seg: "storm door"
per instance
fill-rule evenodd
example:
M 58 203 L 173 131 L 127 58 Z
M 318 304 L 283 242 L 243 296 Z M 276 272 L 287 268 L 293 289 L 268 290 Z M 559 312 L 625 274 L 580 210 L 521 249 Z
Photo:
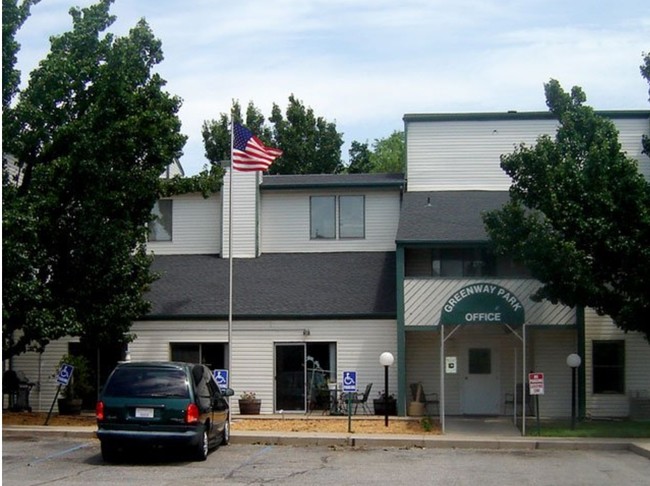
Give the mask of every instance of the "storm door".
M 276 344 L 275 350 L 275 412 L 282 410 L 285 412 L 306 410 L 306 370 L 305 365 L 307 354 L 306 343 L 292 343 L 290 344 Z

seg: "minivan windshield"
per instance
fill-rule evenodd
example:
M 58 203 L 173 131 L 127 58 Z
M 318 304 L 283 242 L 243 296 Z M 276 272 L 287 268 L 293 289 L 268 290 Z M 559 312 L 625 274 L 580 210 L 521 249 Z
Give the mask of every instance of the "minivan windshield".
M 103 395 L 114 397 L 136 397 L 140 398 L 153 397 L 168 397 L 189 398 L 189 387 L 185 373 L 181 370 L 166 368 L 129 368 L 125 367 L 116 369 L 105 387 Z

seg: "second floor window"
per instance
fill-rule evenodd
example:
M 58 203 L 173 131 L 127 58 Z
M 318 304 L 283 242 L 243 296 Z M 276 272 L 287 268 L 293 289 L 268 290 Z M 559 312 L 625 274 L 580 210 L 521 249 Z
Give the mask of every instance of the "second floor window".
M 156 218 L 149 223 L 149 241 L 172 241 L 172 227 L 173 217 L 172 219 L 173 200 L 169 199 L 164 199 L 156 202 L 152 210 L 152 215 Z
M 487 248 L 481 247 L 473 248 L 407 248 L 405 252 L 405 271 L 407 277 L 498 277 L 529 278 L 530 274 L 525 267 L 515 262 L 510 258 L 493 255 Z
M 310 239 L 332 239 L 365 238 L 365 196 L 312 196 L 310 200 Z

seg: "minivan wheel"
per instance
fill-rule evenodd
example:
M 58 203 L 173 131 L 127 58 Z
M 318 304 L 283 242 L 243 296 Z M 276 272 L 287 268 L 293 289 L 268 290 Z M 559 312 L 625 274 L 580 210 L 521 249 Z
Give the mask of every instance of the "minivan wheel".
M 101 442 L 100 446 L 101 450 L 102 459 L 106 462 L 112 463 L 117 462 L 118 458 L 118 452 L 116 447 L 105 442 Z
M 224 429 L 223 429 L 221 445 L 228 445 L 230 440 L 230 425 L 228 419 L 224 424 Z
M 204 426 L 202 431 L 200 440 L 197 446 L 195 456 L 197 461 L 204 461 L 207 459 L 209 448 L 209 442 L 207 430 Z

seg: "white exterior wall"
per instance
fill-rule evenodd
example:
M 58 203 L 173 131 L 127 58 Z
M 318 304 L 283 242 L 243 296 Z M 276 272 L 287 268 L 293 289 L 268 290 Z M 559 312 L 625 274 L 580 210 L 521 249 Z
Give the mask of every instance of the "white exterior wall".
M 236 321 L 233 325 L 233 361 L 230 371 L 231 388 L 235 390 L 235 400 L 231 401 L 234 413 L 238 413 L 236 397 L 243 391 L 255 391 L 257 396 L 262 399 L 262 413 L 272 413 L 274 409 L 274 369 L 275 343 L 335 342 L 337 349 L 337 376 L 344 370 L 356 370 L 360 390 L 369 382 L 373 382 L 372 397 L 383 389 L 383 370 L 379 363 L 379 355 L 385 351 L 391 351 L 397 359 L 396 338 L 396 322 L 392 320 L 365 320 L 271 321 Z M 205 322 L 144 321 L 135 323 L 132 329 L 137 335 L 137 339 L 128 346 L 132 360 L 168 360 L 170 355 L 169 342 L 227 342 L 227 322 Z M 397 389 L 397 373 L 391 373 L 389 387 L 393 390 Z M 310 330 L 310 336 L 302 336 L 305 328 Z
M 508 190 L 512 181 L 500 167 L 500 155 L 512 153 L 521 142 L 532 146 L 541 134 L 554 135 L 557 129 L 557 121 L 550 119 L 513 119 L 508 120 L 440 121 L 409 121 L 406 126 L 407 134 L 408 191 L 459 190 Z M 639 161 L 641 172 L 650 180 L 650 159 L 642 153 L 641 135 L 649 133 L 648 119 L 615 119 L 615 123 L 620 132 L 619 141 L 627 154 Z
M 67 338 L 54 341 L 47 345 L 44 352 L 40 355 L 34 352 L 28 352 L 12 358 L 12 368 L 23 371 L 28 380 L 36 384 L 32 389 L 30 394 L 29 403 L 33 410 L 45 412 L 49 411 L 54 399 L 57 387 L 56 377 L 59 363 L 64 355 L 68 354 L 68 344 L 71 340 Z M 58 410 L 55 405 L 54 412 Z
M 204 198 L 200 193 L 175 196 L 172 200 L 172 241 L 148 241 L 147 246 L 148 252 L 158 255 L 193 254 L 217 254 L 221 252 L 221 203 L 219 194 L 215 194 L 208 198 Z
M 261 218 L 261 244 L 263 253 L 343 252 L 356 251 L 394 251 L 397 228 L 399 222 L 400 194 L 398 190 L 383 190 L 361 188 L 330 191 L 320 190 L 262 191 Z M 322 196 L 365 195 L 365 239 L 310 239 L 310 196 Z
M 625 417 L 629 415 L 629 397 L 640 391 L 650 394 L 650 345 L 640 333 L 631 332 L 625 333 L 614 325 L 609 317 L 597 315 L 595 311 L 588 308 L 585 313 L 585 352 L 584 363 L 586 375 L 586 405 L 587 413 L 595 417 Z M 594 394 L 592 374 L 593 364 L 592 351 L 594 340 L 625 340 L 625 394 Z
M 258 210 L 259 184 L 261 177 L 258 172 L 242 172 L 234 170 L 232 174 L 232 207 L 233 227 L 232 225 L 233 256 L 237 258 L 253 258 L 259 255 L 257 236 L 258 220 L 257 214 Z M 227 168 L 223 179 L 222 194 L 222 257 L 229 258 L 230 214 L 230 168 Z
M 544 380 L 545 394 L 539 396 L 540 417 L 571 417 L 571 391 L 572 387 L 571 370 L 566 364 L 566 359 L 569 354 L 577 352 L 577 338 L 575 328 L 567 328 L 555 330 L 546 328 L 537 330 L 533 327 L 529 327 L 527 337 L 532 346 L 531 371 L 544 373 Z

